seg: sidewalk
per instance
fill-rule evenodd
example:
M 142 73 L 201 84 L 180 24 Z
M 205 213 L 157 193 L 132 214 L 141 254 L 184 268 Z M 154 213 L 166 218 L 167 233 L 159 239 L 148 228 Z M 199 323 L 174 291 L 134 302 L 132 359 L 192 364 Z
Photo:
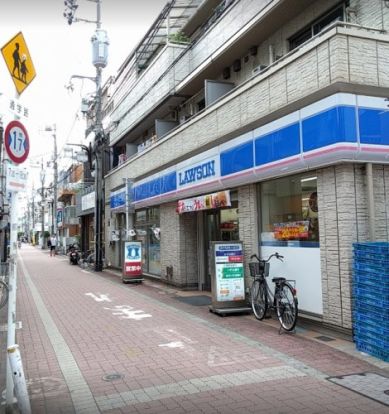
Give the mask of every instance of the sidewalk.
M 296 334 L 279 335 L 276 321 L 259 322 L 251 315 L 221 317 L 209 312 L 208 306 L 193 298 L 207 298 L 205 292 L 183 292 L 150 279 L 136 285 L 122 284 L 118 273 L 112 270 L 94 273 L 69 265 L 67 256 L 49 257 L 48 251 L 23 245 L 20 255 L 18 287 L 17 320 L 23 324 L 17 332 L 17 342 L 20 347 L 33 413 L 223 413 L 349 413 L 388 413 L 383 387 L 389 388 L 389 364 L 357 352 L 352 342 L 333 336 L 333 341 L 325 342 L 317 338 L 327 334 L 299 327 Z M 0 383 L 4 384 L 5 353 L 3 332 Z M 359 382 L 366 380 L 362 390 L 355 387 L 353 374 L 357 373 Z M 0 311 L 1 323 L 4 323 L 4 312 Z

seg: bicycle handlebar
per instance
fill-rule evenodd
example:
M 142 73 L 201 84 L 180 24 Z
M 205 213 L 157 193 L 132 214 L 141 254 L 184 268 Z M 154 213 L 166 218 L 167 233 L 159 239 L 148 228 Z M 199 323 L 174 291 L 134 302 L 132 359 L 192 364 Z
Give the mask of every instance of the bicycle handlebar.
M 255 254 L 251 255 L 250 258 L 251 259 L 255 258 L 259 261 L 268 262 L 270 261 L 272 257 L 276 257 L 278 260 L 283 261 L 284 256 L 280 255 L 278 252 L 274 252 L 276 253 L 270 255 L 267 259 L 261 259 Z

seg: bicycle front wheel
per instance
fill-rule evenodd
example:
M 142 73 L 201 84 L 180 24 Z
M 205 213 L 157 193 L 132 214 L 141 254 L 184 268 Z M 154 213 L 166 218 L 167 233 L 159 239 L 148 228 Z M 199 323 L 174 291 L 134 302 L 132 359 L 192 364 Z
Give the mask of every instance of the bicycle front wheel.
M 8 287 L 6 283 L 0 280 L 0 309 L 4 307 L 6 305 L 8 301 L 9 291 Z
M 255 316 L 258 320 L 263 320 L 264 316 L 265 317 L 268 306 L 267 293 L 266 284 L 265 280 L 255 279 L 252 285 L 251 292 L 251 304 L 253 312 Z
M 283 329 L 287 331 L 292 331 L 295 327 L 297 321 L 298 311 L 298 303 L 297 298 L 294 293 L 295 291 L 289 283 L 283 283 L 280 287 L 276 296 L 276 310 L 278 319 Z

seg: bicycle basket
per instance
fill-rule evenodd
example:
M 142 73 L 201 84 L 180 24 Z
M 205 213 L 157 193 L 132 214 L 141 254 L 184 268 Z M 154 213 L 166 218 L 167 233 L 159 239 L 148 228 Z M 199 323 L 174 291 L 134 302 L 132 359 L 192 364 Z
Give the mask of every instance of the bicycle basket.
M 269 273 L 269 263 L 268 263 L 261 261 L 259 262 L 250 262 L 249 264 L 250 276 L 253 277 L 259 276 L 263 276 L 267 277 Z

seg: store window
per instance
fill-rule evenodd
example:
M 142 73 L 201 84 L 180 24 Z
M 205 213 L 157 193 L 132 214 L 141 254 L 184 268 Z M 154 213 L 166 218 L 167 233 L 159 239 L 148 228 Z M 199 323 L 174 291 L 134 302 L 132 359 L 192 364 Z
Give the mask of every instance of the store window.
M 268 244 L 287 245 L 312 246 L 319 245 L 319 228 L 317 194 L 317 177 L 314 175 L 297 175 L 299 176 L 285 177 L 266 182 L 261 184 L 261 243 L 264 245 Z
M 160 276 L 161 272 L 160 257 L 160 215 L 158 207 L 140 210 L 135 213 L 135 218 L 136 240 L 142 242 L 142 266 L 143 272 L 155 275 Z

